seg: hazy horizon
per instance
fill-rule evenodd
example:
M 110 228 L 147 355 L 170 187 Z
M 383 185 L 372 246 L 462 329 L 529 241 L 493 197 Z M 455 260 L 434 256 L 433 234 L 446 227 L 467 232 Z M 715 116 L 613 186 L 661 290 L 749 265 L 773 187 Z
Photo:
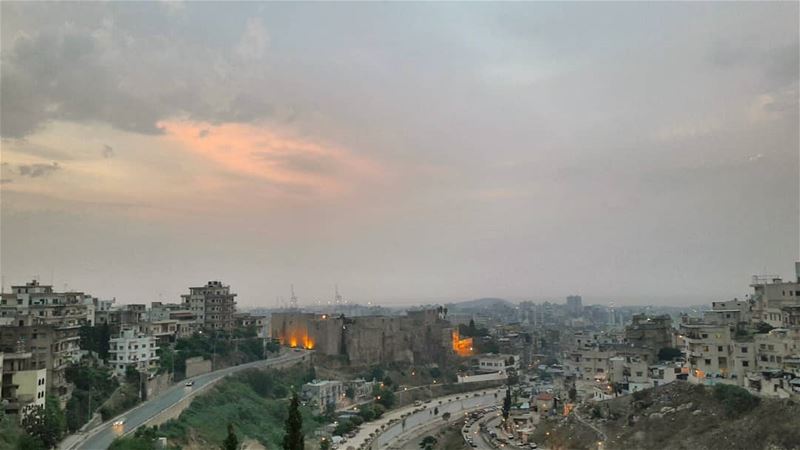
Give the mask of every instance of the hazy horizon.
M 294 285 L 301 303 L 332 298 L 335 283 L 345 297 L 363 303 L 444 302 L 489 297 L 562 301 L 567 294 L 581 294 L 586 303 L 699 303 L 745 296 L 751 275 L 766 273 L 794 279 L 794 262 L 800 259 L 800 150 L 798 102 L 800 70 L 799 3 L 195 3 L 189 2 L 1 3 L 0 132 L 3 141 L 0 181 L 0 268 L 7 288 L 33 278 L 125 303 L 174 302 L 191 287 L 216 279 L 231 285 L 241 305 L 270 307 Z

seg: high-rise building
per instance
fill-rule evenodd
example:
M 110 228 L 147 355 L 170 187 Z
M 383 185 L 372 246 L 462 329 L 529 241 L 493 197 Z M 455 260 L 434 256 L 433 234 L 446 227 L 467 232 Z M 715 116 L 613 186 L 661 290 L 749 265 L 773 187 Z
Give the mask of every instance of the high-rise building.
M 203 328 L 215 330 L 224 330 L 228 331 L 234 328 L 235 323 L 234 316 L 236 303 L 235 298 L 237 294 L 230 292 L 230 286 L 224 285 L 219 281 L 209 281 L 205 286 L 197 287 L 189 287 L 190 293 L 182 295 L 182 302 L 190 312 L 194 313 L 198 322 Z
M 119 337 L 113 338 L 109 341 L 109 362 L 118 376 L 124 376 L 128 367 L 132 367 L 140 372 L 155 371 L 159 360 L 158 354 L 157 337 L 146 335 L 133 329 L 126 329 L 121 332 Z
M 582 303 L 582 297 L 579 295 L 571 295 L 566 298 L 566 305 L 568 310 L 571 315 L 576 316 L 581 314 L 583 308 Z

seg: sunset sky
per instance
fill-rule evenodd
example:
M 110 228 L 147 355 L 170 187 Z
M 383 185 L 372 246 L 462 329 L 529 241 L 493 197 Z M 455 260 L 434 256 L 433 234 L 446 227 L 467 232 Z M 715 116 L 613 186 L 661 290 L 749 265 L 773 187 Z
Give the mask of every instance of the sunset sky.
M 798 3 L 302 3 L 2 3 L 0 126 L 2 141 L 0 264 L 6 287 L 32 279 L 124 302 L 176 301 L 189 287 L 218 279 L 232 286 L 243 306 L 271 306 L 294 285 L 301 303 L 331 299 L 336 282 L 347 299 L 388 304 L 452 301 L 486 296 L 561 301 L 568 294 L 582 294 L 586 302 L 699 304 L 746 294 L 752 273 L 793 275 L 793 262 L 800 259 L 800 186 L 798 182 L 798 27 Z

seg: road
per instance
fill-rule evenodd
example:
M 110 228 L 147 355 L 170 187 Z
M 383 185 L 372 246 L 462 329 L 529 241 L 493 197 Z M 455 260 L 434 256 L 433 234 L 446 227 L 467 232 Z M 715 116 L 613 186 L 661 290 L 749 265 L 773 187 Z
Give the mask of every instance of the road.
M 304 359 L 309 354 L 304 351 L 299 352 L 293 351 L 277 357 L 222 369 L 185 380 L 123 414 L 108 421 L 81 435 L 73 436 L 69 442 L 62 443 L 61 450 L 103 450 L 108 448 L 115 438 L 130 433 L 164 410 L 174 405 L 207 386 L 228 375 L 245 369 L 266 367 Z M 113 423 L 124 416 L 125 422 L 123 426 L 114 426 Z M 194 387 L 185 387 L 184 382 L 194 380 Z
M 493 421 L 501 416 L 501 411 L 494 411 L 486 414 L 472 424 L 467 430 L 469 436 L 471 436 L 476 445 L 478 450 L 493 450 L 495 447 L 490 442 L 490 437 L 480 431 L 480 424 L 485 423 L 489 426 Z
M 455 421 L 463 417 L 465 411 L 488 406 L 495 405 L 502 398 L 503 390 L 495 388 L 488 388 L 477 392 L 470 392 L 457 394 L 436 398 L 420 407 L 409 406 L 387 412 L 381 419 L 363 424 L 356 436 L 347 442 L 344 446 L 358 448 L 367 444 L 373 449 L 382 449 L 403 441 L 405 437 L 412 436 L 423 428 L 432 424 L 439 423 L 443 426 L 448 423 L 441 418 L 446 411 L 451 414 L 449 421 Z M 377 436 L 370 437 L 369 433 L 376 433 Z M 438 414 L 433 413 L 438 407 Z

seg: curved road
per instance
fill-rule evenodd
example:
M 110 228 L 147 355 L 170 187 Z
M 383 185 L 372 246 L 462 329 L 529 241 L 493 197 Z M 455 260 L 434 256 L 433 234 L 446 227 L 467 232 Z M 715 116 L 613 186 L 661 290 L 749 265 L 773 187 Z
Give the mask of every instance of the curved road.
M 387 448 L 393 443 L 412 433 L 420 431 L 423 427 L 435 424 L 444 426 L 448 423 L 442 419 L 442 414 L 448 411 L 451 415 L 450 421 L 458 420 L 465 411 L 495 405 L 505 391 L 500 388 L 487 388 L 475 391 L 449 395 L 436 398 L 420 407 L 411 405 L 387 412 L 382 418 L 372 422 L 364 423 L 357 434 L 344 445 L 347 447 L 381 449 Z M 370 438 L 369 433 L 376 433 L 378 435 Z M 438 414 L 433 414 L 435 408 L 438 408 Z
M 308 355 L 306 351 L 294 351 L 266 360 L 262 360 L 223 369 L 201 375 L 185 380 L 132 409 L 102 424 L 79 437 L 80 441 L 60 447 L 67 450 L 103 450 L 108 448 L 115 438 L 130 433 L 164 410 L 183 400 L 196 392 L 230 374 L 249 368 L 269 367 L 274 365 L 303 360 Z M 125 420 L 124 426 L 114 426 L 113 423 L 124 416 Z M 194 387 L 184 387 L 184 381 L 194 380 Z

